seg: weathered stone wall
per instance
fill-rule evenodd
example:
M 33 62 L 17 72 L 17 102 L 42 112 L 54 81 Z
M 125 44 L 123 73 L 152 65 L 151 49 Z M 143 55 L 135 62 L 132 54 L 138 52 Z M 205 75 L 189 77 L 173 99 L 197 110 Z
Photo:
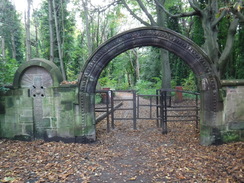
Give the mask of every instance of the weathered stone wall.
M 223 118 L 223 123 L 222 140 L 225 142 L 244 140 L 244 80 L 224 80 L 222 81 L 224 105 Z
M 29 97 L 28 96 L 28 91 L 25 89 L 13 90 L 15 89 L 10 89 L 7 93 L 1 96 L 1 104 L 0 102 L 1 108 L 0 114 L 1 128 L 1 137 L 11 138 L 15 136 L 22 135 L 30 134 L 31 136 L 33 133 L 33 126 L 32 121 L 33 123 L 32 103 Z
M 80 117 L 78 102 L 78 89 L 77 85 L 64 85 L 59 87 L 45 88 L 45 97 L 42 98 L 42 119 L 39 126 L 35 128 L 35 122 L 33 114 L 33 105 L 34 99 L 29 94 L 28 89 L 15 89 L 11 88 L 7 93 L 1 94 L 0 111 L 0 120 L 1 124 L 0 129 L 0 137 L 14 139 L 30 140 L 35 139 L 35 131 L 38 130 L 44 132 L 38 138 L 49 140 L 65 140 L 74 141 L 75 136 L 74 132 L 77 121 L 79 121 Z
M 82 129 L 80 108 L 78 102 L 78 85 L 61 85 L 62 79 L 61 74 L 57 66 L 51 62 L 43 59 L 32 59 L 31 61 L 21 65 L 16 72 L 13 84 L 6 93 L 0 93 L 1 100 L 0 101 L 0 137 L 5 138 L 27 140 L 39 139 L 50 140 L 59 140 L 75 142 L 80 141 L 84 141 L 84 134 L 82 130 L 76 130 L 78 129 Z

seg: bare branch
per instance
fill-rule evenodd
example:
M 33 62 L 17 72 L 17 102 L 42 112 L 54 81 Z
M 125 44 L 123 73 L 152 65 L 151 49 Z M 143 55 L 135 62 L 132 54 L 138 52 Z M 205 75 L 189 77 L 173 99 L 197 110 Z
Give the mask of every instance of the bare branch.
M 137 0 L 137 2 L 143 11 L 146 15 L 150 21 L 151 23 L 151 25 L 157 25 L 157 24 L 154 20 L 152 16 L 147 10 L 147 9 L 144 5 L 141 0 Z
M 227 13 L 228 12 L 227 9 L 224 9 L 221 13 L 221 15 L 216 19 L 215 20 L 212 24 L 213 25 L 211 25 L 213 29 L 222 19 Z
M 139 21 L 146 26 L 152 26 L 150 24 L 146 22 L 134 13 L 129 7 L 125 1 L 126 0 L 121 0 L 121 1 L 124 5 L 126 9 L 130 12 L 131 15 Z
M 191 12 L 187 12 L 178 14 L 172 14 L 167 10 L 166 10 L 164 6 L 157 1 L 159 0 L 155 0 L 155 3 L 167 14 L 171 17 L 175 18 L 184 17 L 188 17 L 192 16 L 199 15 L 199 12 L 195 11 Z

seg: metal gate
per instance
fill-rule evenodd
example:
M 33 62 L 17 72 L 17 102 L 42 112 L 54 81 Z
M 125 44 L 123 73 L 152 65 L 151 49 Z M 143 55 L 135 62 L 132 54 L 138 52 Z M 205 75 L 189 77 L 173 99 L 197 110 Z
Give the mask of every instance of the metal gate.
M 137 119 L 150 120 L 156 120 L 156 126 L 162 128 L 162 133 L 165 134 L 168 132 L 167 122 L 179 122 L 194 121 L 196 124 L 196 128 L 198 128 L 199 118 L 199 93 L 180 90 L 175 90 L 169 89 L 167 90 L 161 89 L 156 91 L 156 95 L 142 95 L 140 94 L 136 95 L 136 90 L 100 90 L 96 92 L 102 94 L 107 99 L 103 101 L 103 105 L 95 107 L 95 112 L 103 112 L 104 114 L 97 118 L 97 122 L 107 117 L 107 131 L 110 131 L 110 126 L 114 129 L 116 120 L 132 120 L 133 129 L 137 129 Z M 130 115 L 124 115 L 124 117 L 118 117 L 115 115 L 115 111 L 125 111 L 125 114 L 130 112 Z M 146 116 L 143 112 L 143 116 L 140 111 L 143 107 L 149 109 Z M 119 93 L 128 94 L 128 97 L 114 97 Z M 145 98 L 147 98 L 148 104 L 143 104 L 139 102 Z M 127 102 L 127 107 L 121 107 L 124 102 Z M 110 125 L 110 121 L 109 114 L 111 118 L 111 125 Z
M 160 106 L 158 109 L 158 114 L 160 115 L 161 119 L 160 123 L 160 127 L 162 127 L 162 133 L 165 134 L 168 132 L 167 125 L 168 122 L 195 122 L 196 128 L 197 129 L 198 129 L 199 123 L 199 113 L 200 107 L 199 98 L 199 94 L 200 93 L 181 90 L 165 89 L 156 90 L 157 96 L 159 96 L 159 100 L 156 100 L 160 103 L 156 103 Z

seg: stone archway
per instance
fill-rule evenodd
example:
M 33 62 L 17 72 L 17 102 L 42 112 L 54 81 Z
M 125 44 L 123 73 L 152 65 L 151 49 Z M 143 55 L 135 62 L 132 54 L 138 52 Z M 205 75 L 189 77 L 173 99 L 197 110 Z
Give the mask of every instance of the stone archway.
M 83 134 L 86 138 L 95 140 L 96 134 L 95 125 L 94 102 L 95 90 L 97 82 L 101 72 L 110 61 L 118 55 L 132 48 L 146 46 L 153 46 L 163 48 L 179 56 L 193 71 L 199 80 L 201 92 L 201 97 L 200 134 L 200 143 L 204 145 L 215 144 L 220 136 L 219 131 L 221 124 L 221 116 L 222 106 L 219 100 L 220 97 L 219 90 L 220 85 L 212 66 L 212 63 L 206 54 L 195 44 L 187 38 L 171 30 L 158 28 L 149 28 L 145 27 L 131 30 L 122 33 L 114 37 L 103 44 L 98 48 L 88 60 L 82 72 L 79 82 L 79 99 L 82 118 L 79 130 L 82 130 L 76 135 Z

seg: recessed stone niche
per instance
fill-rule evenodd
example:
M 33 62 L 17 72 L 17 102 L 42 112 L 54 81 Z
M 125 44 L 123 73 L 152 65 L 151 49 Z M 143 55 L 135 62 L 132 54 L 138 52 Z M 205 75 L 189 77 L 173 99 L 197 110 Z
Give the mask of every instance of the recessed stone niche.
M 47 60 L 36 58 L 21 65 L 16 72 L 13 84 L 6 93 L 1 93 L 0 110 L 0 137 L 3 138 L 26 140 L 42 139 L 49 141 L 55 140 L 56 141 L 61 140 L 67 142 L 79 142 L 80 139 L 85 140 L 82 136 L 82 130 L 77 132 L 75 129 L 80 128 L 80 117 L 78 101 L 78 89 L 76 84 L 70 85 L 59 85 L 62 81 L 62 76 L 58 67 L 53 63 Z

